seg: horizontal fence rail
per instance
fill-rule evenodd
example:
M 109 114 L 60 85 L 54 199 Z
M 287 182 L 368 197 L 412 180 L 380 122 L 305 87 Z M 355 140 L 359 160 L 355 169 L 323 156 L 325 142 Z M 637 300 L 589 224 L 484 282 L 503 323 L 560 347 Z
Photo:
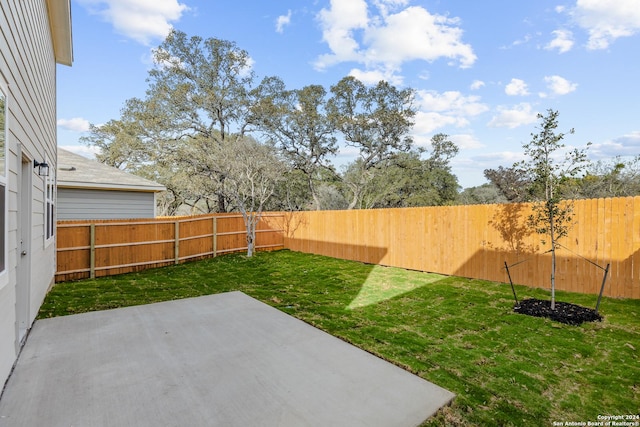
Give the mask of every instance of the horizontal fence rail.
M 382 265 L 507 283 L 506 261 L 514 283 L 541 288 L 550 288 L 551 262 L 548 245 L 526 225 L 527 219 L 532 212 L 530 204 L 505 204 L 501 205 L 483 205 L 340 211 L 288 212 L 285 222 L 285 247 L 292 250 Z M 574 220 L 568 236 L 558 242 L 562 245 L 557 251 L 556 288 L 562 290 L 598 294 L 603 280 L 604 268 L 610 264 L 604 295 L 615 297 L 640 298 L 640 197 L 580 200 L 574 201 Z
M 187 261 L 212 257 L 222 254 L 247 250 L 246 231 L 242 215 L 216 214 L 188 217 L 173 217 L 135 220 L 69 221 L 61 221 L 57 223 L 57 265 L 56 282 L 112 275 L 175 264 Z M 282 249 L 284 247 L 283 224 L 283 214 L 270 213 L 263 215 L 256 230 L 256 250 Z

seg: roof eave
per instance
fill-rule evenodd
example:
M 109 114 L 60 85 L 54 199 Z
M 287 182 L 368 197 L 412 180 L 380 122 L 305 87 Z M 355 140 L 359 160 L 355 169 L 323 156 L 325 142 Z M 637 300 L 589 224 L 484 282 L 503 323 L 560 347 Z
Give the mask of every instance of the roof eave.
M 147 192 L 159 192 L 166 191 L 166 187 L 161 185 L 155 186 L 127 185 L 123 184 L 95 183 L 73 181 L 69 181 L 57 180 L 57 187 L 62 188 L 92 189 L 95 190 L 124 191 Z
M 70 0 L 46 0 L 47 4 L 55 57 L 56 62 L 63 65 L 71 66 L 73 61 L 73 47 L 72 36 L 71 9 Z

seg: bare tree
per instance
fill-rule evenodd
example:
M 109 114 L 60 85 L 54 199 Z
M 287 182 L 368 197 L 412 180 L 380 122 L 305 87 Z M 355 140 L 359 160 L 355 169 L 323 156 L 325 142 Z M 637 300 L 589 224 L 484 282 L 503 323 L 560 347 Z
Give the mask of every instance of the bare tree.
M 576 191 L 581 198 L 626 197 L 640 195 L 640 156 L 635 156 L 634 158 L 628 159 L 617 157 L 608 161 L 599 161 L 591 165 L 585 176 L 576 183 Z
M 273 146 L 260 143 L 249 137 L 230 139 L 222 145 L 216 148 L 210 159 L 212 165 L 225 179 L 224 191 L 233 205 L 242 215 L 246 229 L 247 249 L 247 256 L 251 257 L 255 250 L 256 228 L 262 216 L 264 207 L 275 191 L 277 183 L 283 179 L 285 166 Z

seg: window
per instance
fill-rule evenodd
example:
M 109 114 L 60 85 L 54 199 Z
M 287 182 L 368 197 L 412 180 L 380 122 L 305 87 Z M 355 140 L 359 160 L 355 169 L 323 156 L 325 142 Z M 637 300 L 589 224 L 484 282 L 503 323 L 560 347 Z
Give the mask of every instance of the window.
M 51 163 L 46 162 L 50 164 L 50 171 L 49 176 L 46 177 L 45 186 L 45 224 L 45 240 L 51 239 L 55 234 L 55 174 L 53 171 L 56 169 L 52 167 Z
M 7 259 L 7 243 L 8 239 L 7 220 L 7 149 L 6 151 L 7 121 L 6 95 L 2 86 L 0 86 L 0 274 L 6 273 Z

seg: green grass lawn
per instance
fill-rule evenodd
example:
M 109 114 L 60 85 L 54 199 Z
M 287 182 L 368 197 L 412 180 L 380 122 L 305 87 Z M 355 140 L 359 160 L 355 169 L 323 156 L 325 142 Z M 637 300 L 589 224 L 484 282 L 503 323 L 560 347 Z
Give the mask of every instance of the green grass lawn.
M 430 426 L 459 425 L 551 426 L 555 422 L 578 422 L 597 421 L 598 415 L 638 414 L 640 399 L 640 300 L 603 299 L 600 308 L 604 321 L 573 326 L 513 313 L 513 297 L 509 285 L 377 266 L 288 251 L 260 252 L 250 259 L 242 255 L 228 255 L 208 260 L 113 277 L 57 284 L 46 298 L 38 317 L 43 318 L 238 290 L 371 352 L 457 394 L 456 401 L 424 425 Z M 556 300 L 594 307 L 597 296 L 558 292 Z M 518 297 L 549 298 L 546 291 L 517 287 Z

